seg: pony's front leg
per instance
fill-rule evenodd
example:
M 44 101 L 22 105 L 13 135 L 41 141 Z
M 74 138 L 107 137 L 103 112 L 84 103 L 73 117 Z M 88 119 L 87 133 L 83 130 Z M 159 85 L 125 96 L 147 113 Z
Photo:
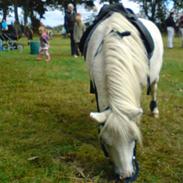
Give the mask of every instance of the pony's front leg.
M 151 86 L 151 93 L 152 99 L 150 103 L 150 109 L 152 113 L 152 115 L 156 118 L 160 117 L 159 116 L 159 113 L 157 101 L 157 96 L 158 82 L 156 81 L 152 83 Z

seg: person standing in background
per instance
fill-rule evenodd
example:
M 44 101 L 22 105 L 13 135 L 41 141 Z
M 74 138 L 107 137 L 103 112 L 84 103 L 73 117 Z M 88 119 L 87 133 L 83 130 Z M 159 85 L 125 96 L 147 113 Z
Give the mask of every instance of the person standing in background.
M 76 49 L 73 35 L 75 20 L 76 13 L 75 13 L 73 4 L 70 3 L 69 5 L 68 3 L 67 10 L 65 13 L 64 24 L 65 29 L 67 34 L 69 34 L 70 39 L 71 55 L 74 56 L 76 55 Z
M 80 40 L 85 30 L 85 25 L 82 21 L 81 14 L 77 13 L 75 20 L 74 29 L 74 36 L 73 34 L 76 48 L 76 53 L 75 57 L 79 56 L 80 55 L 79 46 Z
M 182 14 L 178 21 L 178 25 L 180 33 L 181 39 L 181 46 L 183 49 L 183 16 Z
M 174 16 L 173 18 L 174 13 L 172 12 L 171 12 L 168 18 L 167 18 L 165 23 L 166 23 L 168 37 L 167 44 L 168 49 L 169 48 L 173 48 L 173 42 L 175 31 L 176 23 L 175 25 Z

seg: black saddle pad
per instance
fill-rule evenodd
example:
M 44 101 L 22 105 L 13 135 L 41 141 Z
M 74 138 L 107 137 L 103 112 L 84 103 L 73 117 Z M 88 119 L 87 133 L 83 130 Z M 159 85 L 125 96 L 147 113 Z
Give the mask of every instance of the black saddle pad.
M 116 3 L 118 4 L 108 5 L 104 5 L 101 9 L 98 15 L 91 26 L 89 26 L 83 35 L 80 41 L 80 45 L 79 46 L 81 53 L 83 53 L 84 56 L 86 56 L 86 52 L 88 44 L 88 43 L 93 32 L 97 26 L 101 22 L 110 16 L 115 12 L 121 13 L 124 16 L 137 28 L 140 33 L 142 39 L 144 43 L 145 47 L 147 51 L 148 57 L 150 59 L 152 55 L 154 48 L 154 43 L 152 38 L 149 32 L 146 28 L 137 17 L 133 12 L 132 10 L 124 8 L 124 6 L 120 3 L 121 4 Z

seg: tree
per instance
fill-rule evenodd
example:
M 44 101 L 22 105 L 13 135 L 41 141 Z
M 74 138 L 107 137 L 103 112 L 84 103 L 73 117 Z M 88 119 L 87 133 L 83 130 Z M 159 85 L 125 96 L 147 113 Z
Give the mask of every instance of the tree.
M 22 0 L 12 0 L 11 2 L 14 8 L 14 13 L 15 19 L 17 24 L 20 24 L 19 20 L 18 9 L 19 5 L 20 7 L 21 1 Z
M 16 22 L 19 24 L 19 20 L 18 11 L 18 4 L 17 0 L 15 0 L 14 5 L 14 13 Z
M 165 11 L 167 7 L 166 8 L 166 4 L 168 0 L 130 0 L 139 4 L 140 4 L 141 9 L 144 13 L 146 17 L 150 20 L 154 22 L 156 22 L 157 18 L 158 18 L 158 14 L 163 15 L 162 12 L 167 12 Z M 165 13 L 164 17 L 166 15 Z M 159 18 L 161 18 L 160 16 Z
M 130 0 L 139 4 L 140 4 L 141 10 L 145 13 L 146 17 L 154 22 L 159 22 L 163 23 L 163 22 L 165 19 L 168 12 L 168 7 L 171 2 L 173 3 L 173 8 L 174 10 L 181 9 L 183 8 L 183 1 L 181 0 Z
M 9 12 L 9 8 L 10 4 L 11 4 L 9 0 L 4 1 L 6 0 L 0 0 L 0 11 L 2 11 L 3 17 L 3 19 L 7 19 L 6 18 Z
M 29 6 L 30 0 L 25 0 L 23 1 L 22 2 L 22 6 L 21 6 L 24 12 L 23 17 L 24 15 L 24 25 L 27 25 L 28 21 L 29 13 Z
M 173 0 L 174 5 L 174 9 L 179 9 L 177 10 L 182 9 L 183 9 L 183 1 L 181 0 Z

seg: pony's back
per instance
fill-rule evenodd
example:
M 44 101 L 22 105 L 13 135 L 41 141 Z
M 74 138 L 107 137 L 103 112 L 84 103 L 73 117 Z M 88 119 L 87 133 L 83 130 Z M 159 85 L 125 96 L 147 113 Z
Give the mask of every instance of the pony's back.
M 150 76 L 151 82 L 158 81 L 159 79 L 159 75 L 161 68 L 163 60 L 163 43 L 160 31 L 159 30 L 156 25 L 152 22 L 148 20 L 142 19 L 139 20 L 145 25 L 145 26 L 148 30 L 153 38 L 154 44 L 154 49 L 153 54 L 150 60 Z

